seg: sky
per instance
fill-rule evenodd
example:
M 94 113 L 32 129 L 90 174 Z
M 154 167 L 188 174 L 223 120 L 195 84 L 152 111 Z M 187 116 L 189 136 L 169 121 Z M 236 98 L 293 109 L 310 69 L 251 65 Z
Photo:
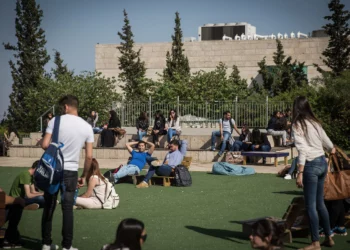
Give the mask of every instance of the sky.
M 127 11 L 136 43 L 170 42 L 174 26 L 174 19 L 176 10 L 180 13 L 181 25 L 184 37 L 197 37 L 198 27 L 208 23 L 247 22 L 256 27 L 257 34 L 261 35 L 297 32 L 308 33 L 321 28 L 326 22 L 323 17 L 329 14 L 328 5 L 329 0 L 194 0 L 62 0 L 36 0 L 44 14 L 41 26 L 45 31 L 47 43 L 46 48 L 52 59 L 46 66 L 46 70 L 50 70 L 53 66 L 53 59 L 54 49 L 58 50 L 68 67 L 78 73 L 82 71 L 95 71 L 95 47 L 96 43 L 105 44 L 111 44 L 120 42 L 117 32 L 122 30 L 123 22 L 123 8 Z M 12 83 L 11 73 L 8 61 L 13 59 L 13 53 L 4 49 L 2 43 L 16 44 L 15 29 L 15 0 L 0 0 L 0 120 L 8 107 Z M 348 11 L 350 7 L 350 0 L 341 0 Z

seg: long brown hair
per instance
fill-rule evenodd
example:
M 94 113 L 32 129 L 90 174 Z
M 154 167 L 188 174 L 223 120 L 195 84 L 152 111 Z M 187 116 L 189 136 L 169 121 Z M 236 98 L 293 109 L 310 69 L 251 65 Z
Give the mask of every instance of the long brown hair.
M 91 164 L 91 166 L 87 175 L 86 178 L 87 183 L 89 183 L 89 181 L 91 177 L 91 176 L 96 175 L 102 180 L 105 181 L 105 177 L 101 174 L 99 166 L 99 164 L 95 158 L 93 158 Z
M 321 127 L 321 122 L 316 118 L 306 97 L 304 96 L 299 96 L 294 100 L 293 107 L 292 124 L 298 126 L 300 125 L 302 130 L 306 136 L 308 134 L 306 122 L 304 121 L 308 120 L 315 127 L 316 131 L 318 131 L 315 126 L 314 123 L 319 124 Z

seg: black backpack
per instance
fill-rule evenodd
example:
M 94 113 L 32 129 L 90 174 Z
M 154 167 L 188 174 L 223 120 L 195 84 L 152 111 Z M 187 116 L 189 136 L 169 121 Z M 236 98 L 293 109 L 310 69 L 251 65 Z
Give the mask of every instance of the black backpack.
M 191 176 L 188 170 L 185 166 L 181 165 L 179 165 L 175 167 L 175 185 L 178 187 L 187 187 L 192 185 L 192 181 Z

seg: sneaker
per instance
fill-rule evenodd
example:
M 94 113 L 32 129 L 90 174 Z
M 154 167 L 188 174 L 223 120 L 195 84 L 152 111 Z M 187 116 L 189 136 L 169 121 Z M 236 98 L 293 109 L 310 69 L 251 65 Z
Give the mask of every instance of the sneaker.
M 35 210 L 39 209 L 40 205 L 36 203 L 35 203 L 28 205 L 24 207 L 24 210 Z
M 325 237 L 324 229 L 320 227 L 319 230 L 319 236 L 321 237 Z M 332 231 L 331 229 L 331 233 L 330 237 L 333 237 L 334 235 L 333 229 Z
M 6 240 L 4 240 L 2 247 L 4 249 L 20 248 L 24 247 L 19 243 L 11 243 Z
M 347 231 L 345 227 L 341 228 L 340 227 L 336 227 L 332 230 L 334 233 L 334 234 L 343 236 L 347 236 Z
M 64 250 L 78 250 L 78 249 L 71 246 L 69 249 L 63 248 L 61 249 Z
M 212 146 L 211 151 L 215 151 L 216 149 L 217 148 L 213 147 Z
M 284 179 L 289 180 L 293 179 L 291 178 L 293 177 L 289 174 L 286 174 L 284 178 Z
M 142 181 L 141 183 L 136 186 L 136 188 L 148 188 L 149 186 L 146 182 Z
M 44 245 L 42 246 L 42 250 L 55 250 L 59 249 L 59 246 L 57 245 L 51 244 L 53 245 Z

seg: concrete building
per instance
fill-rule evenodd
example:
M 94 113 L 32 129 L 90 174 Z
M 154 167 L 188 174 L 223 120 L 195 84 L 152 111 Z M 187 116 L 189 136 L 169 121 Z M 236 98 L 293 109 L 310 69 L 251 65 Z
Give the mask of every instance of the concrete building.
M 273 60 L 273 53 L 276 52 L 276 40 L 244 40 L 236 41 L 237 40 L 228 41 L 218 40 L 216 41 L 184 42 L 184 52 L 188 57 L 192 73 L 200 70 L 209 71 L 214 70 L 220 61 L 224 63 L 229 67 L 228 73 L 230 73 L 230 69 L 232 65 L 236 65 L 240 71 L 242 77 L 247 79 L 250 84 L 251 78 L 255 79 L 259 79 L 258 72 L 259 68 L 257 63 L 266 57 L 267 65 L 274 65 Z M 320 58 L 322 53 L 328 45 L 328 37 L 317 37 L 319 38 L 297 39 L 287 39 L 281 40 L 283 45 L 285 54 L 292 57 L 293 61 L 305 62 L 307 75 L 309 80 L 319 75 L 316 69 L 313 65 L 315 63 L 326 69 L 325 65 Z M 171 49 L 171 42 L 155 43 L 135 44 L 135 50 L 141 49 L 141 59 L 144 60 L 147 68 L 146 76 L 153 79 L 159 79 L 157 73 L 162 73 L 165 67 L 166 57 L 166 52 Z M 118 44 L 97 44 L 95 47 L 95 69 L 107 77 L 117 77 L 120 71 L 118 67 L 118 58 L 120 54 L 117 48 Z

